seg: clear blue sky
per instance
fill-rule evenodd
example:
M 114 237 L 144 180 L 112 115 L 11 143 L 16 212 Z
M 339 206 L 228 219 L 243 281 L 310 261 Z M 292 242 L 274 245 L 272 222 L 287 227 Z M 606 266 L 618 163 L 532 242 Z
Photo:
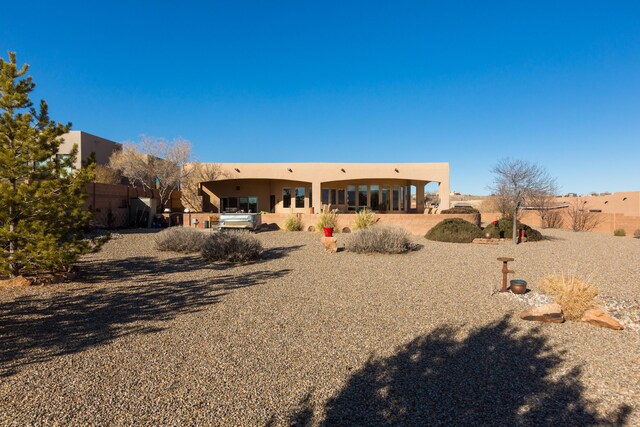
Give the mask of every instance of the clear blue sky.
M 73 122 L 73 128 L 118 141 L 136 141 L 141 134 L 170 138 L 181 136 L 192 141 L 198 160 L 224 162 L 321 161 L 370 162 L 450 162 L 452 190 L 468 193 L 487 193 L 491 166 L 501 157 L 523 158 L 544 165 L 559 181 L 563 192 L 640 190 L 640 1 L 470 2 L 390 1 L 386 2 L 270 1 L 107 1 L 99 2 L 3 2 L 0 18 L 0 54 L 16 50 L 20 62 L 28 62 L 38 87 L 34 97 L 47 99 L 54 120 Z

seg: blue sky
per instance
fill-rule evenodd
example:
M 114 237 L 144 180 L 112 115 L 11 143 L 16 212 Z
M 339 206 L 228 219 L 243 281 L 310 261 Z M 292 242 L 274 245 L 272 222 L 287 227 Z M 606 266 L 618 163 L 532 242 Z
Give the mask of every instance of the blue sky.
M 453 191 L 485 194 L 492 178 L 490 169 L 497 160 L 507 156 L 535 161 L 557 176 L 563 192 L 640 190 L 640 1 L 593 2 L 430 2 L 188 1 L 132 1 L 3 3 L 0 19 L 0 55 L 16 50 L 19 62 L 27 62 L 38 86 L 34 97 L 47 99 L 53 119 L 72 122 L 74 128 L 118 141 L 136 141 L 141 134 L 170 138 L 181 136 L 192 141 L 198 160 L 223 162 L 320 161 L 369 162 L 450 162 Z

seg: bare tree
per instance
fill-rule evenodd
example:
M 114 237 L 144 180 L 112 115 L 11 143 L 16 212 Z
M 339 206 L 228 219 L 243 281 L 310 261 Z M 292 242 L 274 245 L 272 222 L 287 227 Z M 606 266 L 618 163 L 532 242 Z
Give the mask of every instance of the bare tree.
M 203 200 L 200 189 L 200 184 L 204 182 L 213 181 L 224 175 L 220 166 L 216 164 L 209 164 L 193 162 L 186 165 L 183 169 L 181 188 L 181 200 L 183 205 L 192 211 L 199 212 L 203 211 Z
M 562 217 L 557 208 L 554 195 L 543 192 L 535 192 L 529 200 L 530 205 L 529 208 L 536 211 L 541 221 L 542 228 L 558 228 L 562 223 Z
M 492 171 L 496 177 L 492 188 L 493 192 L 498 198 L 502 205 L 503 212 L 510 212 L 513 219 L 513 241 L 517 244 L 517 223 L 518 213 L 521 207 L 535 196 L 542 194 L 553 195 L 556 189 L 556 180 L 550 176 L 546 170 L 535 164 L 522 160 L 513 160 L 508 158 L 499 161 Z
M 601 219 L 596 212 L 592 212 L 585 208 L 587 201 L 580 197 L 576 197 L 570 204 L 567 212 L 570 222 L 571 227 L 573 231 L 589 231 L 595 228 L 600 223 Z
M 96 164 L 95 167 L 95 177 L 94 182 L 98 183 L 111 184 L 121 184 L 123 180 L 121 174 L 116 170 L 104 165 L 100 165 Z
M 186 139 L 178 138 L 170 142 L 163 138 L 157 138 L 142 136 L 139 145 L 132 144 L 124 146 L 122 151 L 114 153 L 110 159 L 109 166 L 118 171 L 129 180 L 132 186 L 138 186 L 150 190 L 157 189 L 161 208 L 170 200 L 172 193 L 180 187 L 181 175 L 184 164 L 188 161 L 191 151 L 191 144 Z

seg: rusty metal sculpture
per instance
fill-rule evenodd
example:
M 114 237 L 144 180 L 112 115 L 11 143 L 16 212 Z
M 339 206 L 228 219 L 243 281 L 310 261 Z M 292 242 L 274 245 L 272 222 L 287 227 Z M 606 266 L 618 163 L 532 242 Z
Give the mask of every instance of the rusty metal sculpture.
M 504 257 L 500 257 L 496 260 L 503 262 L 502 272 L 503 274 L 502 287 L 500 291 L 501 292 L 506 292 L 508 291 L 507 282 L 507 276 L 510 272 L 512 274 L 516 272 L 513 270 L 509 270 L 508 266 L 508 262 L 513 261 L 515 260 L 512 258 Z

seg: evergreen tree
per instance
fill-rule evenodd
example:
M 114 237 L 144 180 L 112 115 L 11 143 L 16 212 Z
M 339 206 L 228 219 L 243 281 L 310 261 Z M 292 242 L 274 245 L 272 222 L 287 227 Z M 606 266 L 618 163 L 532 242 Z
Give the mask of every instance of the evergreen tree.
M 31 77 L 26 75 L 29 65 L 17 66 L 15 53 L 9 52 L 9 62 L 0 57 L 0 272 L 15 276 L 20 274 L 67 270 L 88 248 L 88 244 L 83 238 L 83 231 L 87 225 L 91 214 L 83 208 L 86 197 L 86 183 L 90 181 L 94 172 L 93 165 L 76 171 L 73 167 L 77 153 L 76 146 L 69 155 L 58 155 L 58 148 L 62 142 L 61 135 L 69 131 L 71 124 L 63 125 L 49 119 L 46 101 L 41 101 L 38 109 L 33 107 L 29 96 L 35 86 Z

